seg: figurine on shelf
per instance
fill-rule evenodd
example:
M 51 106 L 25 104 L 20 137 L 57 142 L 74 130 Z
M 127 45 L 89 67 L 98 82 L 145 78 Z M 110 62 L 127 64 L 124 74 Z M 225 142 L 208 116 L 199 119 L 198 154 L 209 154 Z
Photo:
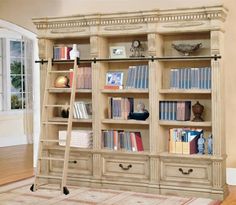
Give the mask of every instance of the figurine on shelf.
M 205 146 L 205 137 L 204 139 L 203 134 L 201 134 L 200 137 L 197 142 L 198 146 L 198 154 L 204 154 Z
M 61 106 L 61 117 L 66 118 L 70 117 L 69 116 L 69 106 L 67 102 L 66 103 L 62 108 Z
M 193 110 L 194 117 L 192 121 L 196 122 L 200 122 L 204 121 L 202 117 L 201 116 L 204 110 L 204 106 L 199 103 L 199 101 L 197 101 L 192 107 L 192 112 Z
M 143 113 L 148 111 L 145 109 L 145 104 L 141 102 L 140 101 L 137 105 L 137 112 L 139 113 Z
M 128 118 L 128 119 L 143 120 L 143 121 L 147 119 L 149 117 L 149 113 L 148 110 L 145 109 L 145 107 L 144 103 L 140 102 L 137 105 L 137 112 L 130 112 Z
M 208 137 L 207 141 L 208 145 L 207 143 L 208 149 L 208 154 L 212 155 L 213 153 L 213 142 L 212 135 L 211 133 Z

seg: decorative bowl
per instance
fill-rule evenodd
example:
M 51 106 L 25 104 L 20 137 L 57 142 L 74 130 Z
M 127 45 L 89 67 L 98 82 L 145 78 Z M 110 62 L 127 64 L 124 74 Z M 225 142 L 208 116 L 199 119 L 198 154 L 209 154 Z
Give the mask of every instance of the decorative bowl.
M 182 44 L 172 44 L 172 47 L 183 55 L 187 56 L 191 54 L 189 53 L 191 53 L 199 49 L 202 45 L 202 43 L 192 44 L 186 44 L 180 43 Z
M 149 112 L 146 111 L 146 112 L 141 113 L 133 112 L 129 114 L 128 119 L 132 119 L 145 121 L 149 116 Z

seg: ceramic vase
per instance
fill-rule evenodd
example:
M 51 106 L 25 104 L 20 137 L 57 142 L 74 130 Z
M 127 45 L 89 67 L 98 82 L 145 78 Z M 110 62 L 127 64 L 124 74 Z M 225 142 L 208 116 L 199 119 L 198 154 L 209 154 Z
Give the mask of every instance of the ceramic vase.
M 77 47 L 77 44 L 73 44 L 73 47 L 69 54 L 70 55 L 70 59 L 73 60 L 77 58 L 75 57 L 80 57 L 80 55 L 79 51 Z

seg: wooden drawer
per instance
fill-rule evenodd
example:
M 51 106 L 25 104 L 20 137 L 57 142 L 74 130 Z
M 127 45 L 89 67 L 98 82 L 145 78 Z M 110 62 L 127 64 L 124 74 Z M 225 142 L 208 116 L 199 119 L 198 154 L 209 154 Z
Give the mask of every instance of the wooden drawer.
M 91 176 L 92 174 L 92 154 L 88 153 L 77 153 L 71 152 L 69 159 L 68 172 L 68 177 L 77 177 L 80 175 L 86 175 Z M 62 173 L 63 162 L 59 161 L 50 161 L 50 171 L 54 172 L 58 172 Z M 63 157 L 64 152 L 56 151 L 52 151 L 54 152 L 50 152 L 50 156 L 53 157 Z
M 134 179 L 138 179 L 145 180 L 149 179 L 149 159 L 148 157 L 144 157 L 118 156 L 113 156 L 115 155 L 110 156 L 106 155 L 105 157 L 104 155 L 102 159 L 103 163 L 103 177 L 116 177 L 115 180 L 122 180 L 122 178 L 129 179 L 127 178 Z
M 165 182 L 166 184 L 171 183 L 183 184 L 188 186 L 190 185 L 197 184 L 206 185 L 208 186 L 212 184 L 212 163 L 210 160 L 196 159 L 193 160 L 189 159 L 177 159 L 167 158 L 169 159 L 163 158 L 165 159 L 161 159 L 161 182 Z

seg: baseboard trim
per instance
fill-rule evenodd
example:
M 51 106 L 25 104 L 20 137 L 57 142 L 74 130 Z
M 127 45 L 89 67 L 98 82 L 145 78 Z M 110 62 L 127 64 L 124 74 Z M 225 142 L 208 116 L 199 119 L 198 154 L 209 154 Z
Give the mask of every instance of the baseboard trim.
M 226 177 L 227 175 L 226 180 L 226 181 L 228 185 L 236 185 L 236 168 L 227 168 L 226 171 Z

